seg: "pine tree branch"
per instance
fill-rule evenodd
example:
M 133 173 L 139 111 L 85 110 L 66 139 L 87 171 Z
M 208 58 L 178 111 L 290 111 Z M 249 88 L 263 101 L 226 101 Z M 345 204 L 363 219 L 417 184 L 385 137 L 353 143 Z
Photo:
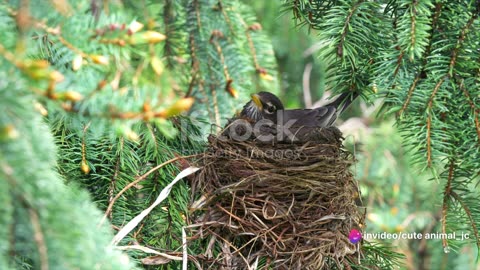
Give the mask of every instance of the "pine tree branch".
M 115 165 L 114 172 L 111 179 L 110 183 L 110 187 L 108 191 L 109 201 L 110 204 L 114 199 L 114 195 L 116 184 L 116 182 L 118 175 L 120 167 L 120 157 L 121 156 L 117 155 Z M 112 212 L 110 212 L 109 218 L 112 219 Z
M 467 89 L 466 90 L 463 83 L 463 79 L 460 84 L 460 88 L 466 97 L 471 108 L 474 114 L 474 119 L 476 130 L 478 142 L 479 145 L 480 143 L 480 129 L 479 112 L 480 110 L 477 108 L 476 107 L 472 99 L 470 94 Z
M 29 207 L 28 212 L 30 215 L 30 221 L 32 222 L 33 232 L 34 230 L 33 238 L 37 244 L 38 252 L 40 256 L 40 269 L 43 270 L 47 270 L 50 268 L 48 264 L 48 257 L 47 246 L 45 242 L 45 237 L 43 236 L 42 227 L 40 224 L 40 220 L 36 211 Z
M 190 75 L 191 77 L 187 92 L 184 97 L 190 97 L 192 94 L 193 89 L 197 81 L 199 74 L 199 62 L 197 56 L 197 49 L 195 43 L 195 38 L 192 32 L 189 35 L 189 39 L 191 63 L 191 70 Z
M 227 81 L 231 80 L 227 65 L 226 66 L 224 54 L 222 48 L 219 43 L 217 39 L 222 39 L 225 37 L 223 33 L 219 30 L 215 30 L 211 32 L 210 43 L 213 45 L 217 52 L 220 59 L 220 62 L 222 66 L 225 78 L 226 82 Z
M 48 255 L 47 247 L 41 225 L 39 217 L 36 211 L 33 209 L 29 207 L 29 209 L 28 210 L 34 233 L 34 239 L 37 245 L 40 261 L 40 269 L 43 270 L 49 270 Z
M 199 154 L 193 154 L 195 155 L 182 156 L 178 156 L 160 164 L 150 170 L 146 173 L 124 187 L 110 202 L 98 226 L 101 226 L 104 222 L 106 218 L 112 210 L 114 204 L 123 193 L 143 180 L 147 177 L 152 173 L 169 164 L 178 160 L 183 159 L 195 157 L 201 155 Z
M 421 73 L 420 74 L 419 72 L 413 81 L 407 93 L 407 95 L 405 101 L 402 106 L 402 107 L 397 114 L 398 115 L 402 115 L 403 113 L 407 108 L 413 95 L 413 93 L 417 85 L 417 84 L 421 78 Z M 403 56 L 403 51 L 402 54 Z
M 245 34 L 248 42 L 249 48 L 251 52 L 254 65 L 255 69 L 257 71 L 261 69 L 260 65 L 258 64 L 257 53 L 251 36 L 249 32 L 251 29 L 252 31 L 252 26 L 248 27 L 245 22 L 243 22 L 246 28 Z
M 221 128 L 221 124 L 220 115 L 221 115 L 219 109 L 217 95 L 216 89 L 212 83 L 210 83 L 210 89 L 213 99 L 213 103 L 214 113 L 216 128 L 216 132 L 220 132 Z
M 193 6 L 194 6 L 197 23 L 198 30 L 204 28 L 202 27 L 200 11 L 200 7 L 199 0 L 193 0 Z
M 476 240 L 476 244 L 479 249 L 480 249 L 480 237 L 479 232 L 472 214 L 469 207 L 468 206 L 461 197 L 456 192 L 452 190 L 451 193 L 452 197 L 457 201 L 459 202 L 463 209 L 469 220 L 469 223 L 471 227 L 473 230 Z
M 446 225 L 448 206 L 448 201 L 450 198 L 452 191 L 452 183 L 454 175 L 455 165 L 455 163 L 453 159 L 450 160 L 448 179 L 447 177 L 447 183 L 445 187 L 443 196 L 442 213 L 442 233 L 446 235 Z M 442 244 L 444 249 L 448 249 L 448 245 L 447 240 L 446 238 L 442 238 Z
M 218 8 L 220 12 L 221 12 L 228 27 L 232 36 L 234 37 L 236 36 L 235 31 L 234 29 L 231 21 L 223 6 L 223 4 L 221 0 L 218 0 Z M 230 39 L 230 34 L 229 37 Z
M 453 70 L 457 59 L 458 53 L 466 37 L 467 32 L 469 31 L 472 26 L 474 22 L 478 17 L 479 13 L 478 11 L 479 7 L 478 6 L 476 10 L 472 12 L 472 15 L 465 26 L 461 31 L 460 35 L 458 39 L 455 47 L 452 53 L 452 55 L 449 66 L 449 71 L 448 76 L 451 77 L 453 76 Z M 480 2 L 476 5 L 480 6 Z
M 42 227 L 41 221 L 36 209 L 33 208 L 31 204 L 23 194 L 18 194 L 18 198 L 21 202 L 27 209 L 29 214 L 30 220 L 34 234 L 33 233 L 33 238 L 36 244 L 39 256 L 41 270 L 49 270 L 48 255 L 48 251 L 46 242 Z M 12 175 L 13 171 L 9 172 L 13 169 L 7 164 L 2 163 L 2 169 L 4 172 L 5 180 L 9 182 L 13 186 L 18 186 L 22 181 L 15 179 Z M 14 251 L 12 247 L 11 252 Z M 12 234 L 12 238 L 15 236 Z M 29 199 L 33 198 L 28 198 Z
M 418 0 L 413 0 L 412 2 L 410 15 L 411 25 L 410 36 L 411 34 L 411 42 L 410 40 L 411 45 L 411 49 L 412 55 L 416 44 L 416 30 L 415 32 L 416 24 L 416 13 L 417 15 L 416 5 L 418 5 Z M 411 57 L 411 60 L 413 60 L 413 57 Z
M 404 55 L 404 50 L 402 50 L 399 48 L 401 47 L 397 47 L 399 51 L 400 49 L 401 51 L 400 54 L 397 58 L 397 61 L 396 66 L 394 71 L 394 75 L 392 80 L 394 81 L 396 78 L 400 69 Z
M 351 19 L 355 13 L 356 9 L 365 1 L 361 0 L 360 0 L 350 9 L 345 21 L 342 31 L 339 43 L 337 46 L 337 55 L 340 57 L 344 56 L 343 55 L 343 47 L 348 31 Z
M 432 46 L 433 36 L 434 33 L 437 29 L 438 19 L 440 15 L 442 7 L 442 3 L 437 3 L 435 6 L 435 12 L 433 15 L 431 30 L 430 34 L 429 43 L 423 55 L 423 61 L 422 66 L 420 70 L 417 74 L 408 91 L 406 99 L 398 113 L 399 116 L 405 111 L 410 103 L 414 91 L 416 87 L 419 80 L 425 77 L 425 70 L 427 66 L 428 60 L 428 56 L 430 56 Z M 400 68 L 398 65 L 396 71 Z M 402 53 L 403 56 L 403 50 Z
M 432 130 L 431 126 L 432 122 L 432 116 L 433 112 L 432 111 L 434 98 L 447 76 L 444 76 L 439 80 L 435 86 L 428 103 L 427 110 L 427 150 L 427 166 L 431 168 L 432 162 L 432 155 L 431 142 Z
M 461 47 L 465 39 L 467 31 L 470 29 L 473 23 L 478 16 L 478 12 L 474 12 L 471 17 L 463 28 L 457 41 L 455 48 L 453 49 L 451 58 L 449 64 L 449 70 L 436 84 L 430 96 L 427 107 L 427 166 L 430 167 L 432 163 L 431 136 L 432 128 L 431 130 L 432 114 L 433 102 L 438 91 L 446 79 L 452 77 L 454 66 L 455 66 L 459 50 Z

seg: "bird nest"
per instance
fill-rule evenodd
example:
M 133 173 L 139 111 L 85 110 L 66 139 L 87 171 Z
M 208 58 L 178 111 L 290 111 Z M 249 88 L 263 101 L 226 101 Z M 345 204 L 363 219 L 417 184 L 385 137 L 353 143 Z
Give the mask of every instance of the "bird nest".
M 309 133 L 309 139 L 286 143 L 258 143 L 254 141 L 237 141 L 210 136 L 208 149 L 199 162 L 203 168 L 196 175 L 192 185 L 195 201 L 191 207 L 190 228 L 195 228 L 194 239 L 204 239 L 205 250 L 202 256 L 203 268 L 224 269 L 254 269 L 253 265 L 266 265 L 266 269 L 330 269 L 336 267 L 340 268 L 356 258 L 359 247 L 349 241 L 349 234 L 352 229 L 361 230 L 364 219 L 364 213 L 360 213 L 357 203 L 359 199 L 359 188 L 349 168 L 353 161 L 353 155 L 343 148 L 340 130 L 333 127 L 317 129 Z

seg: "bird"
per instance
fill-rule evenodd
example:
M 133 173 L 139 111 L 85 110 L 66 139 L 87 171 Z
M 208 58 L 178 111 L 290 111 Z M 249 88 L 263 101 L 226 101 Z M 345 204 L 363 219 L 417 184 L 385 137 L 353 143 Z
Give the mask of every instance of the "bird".
M 285 110 L 283 104 L 277 96 L 269 92 L 260 92 L 251 95 L 251 100 L 245 104 L 239 116 L 240 118 L 249 120 L 252 124 L 262 120 L 269 120 L 277 125 L 286 124 L 293 121 L 295 122 L 291 126 L 301 126 L 313 128 L 332 126 L 338 117 L 353 101 L 359 94 L 356 92 L 349 92 L 341 94 L 331 102 L 323 106 L 311 109 L 293 109 Z
M 238 116 L 229 120 L 227 126 L 224 130 L 223 134 L 234 140 L 248 140 L 253 139 L 258 141 L 267 142 L 277 141 L 278 142 L 291 142 L 298 141 L 302 142 L 310 140 L 318 128 L 327 128 L 332 126 L 338 117 L 352 102 L 359 94 L 355 92 L 350 92 L 341 94 L 331 102 L 323 106 L 311 109 L 285 109 L 283 104 L 277 96 L 269 92 L 260 92 L 251 95 L 251 100 L 246 103 Z
M 259 92 L 259 93 L 251 95 L 251 100 L 245 104 L 239 116 L 240 118 L 245 119 L 253 123 L 255 123 L 264 119 L 277 123 L 277 112 L 284 110 L 283 104 L 277 96 L 269 92 Z

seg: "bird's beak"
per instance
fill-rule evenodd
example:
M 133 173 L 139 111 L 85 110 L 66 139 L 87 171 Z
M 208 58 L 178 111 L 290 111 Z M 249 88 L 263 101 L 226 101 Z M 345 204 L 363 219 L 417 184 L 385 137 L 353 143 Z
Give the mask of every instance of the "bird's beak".
M 257 94 L 252 94 L 251 96 L 252 100 L 258 109 L 261 110 L 263 109 L 263 106 L 259 95 Z

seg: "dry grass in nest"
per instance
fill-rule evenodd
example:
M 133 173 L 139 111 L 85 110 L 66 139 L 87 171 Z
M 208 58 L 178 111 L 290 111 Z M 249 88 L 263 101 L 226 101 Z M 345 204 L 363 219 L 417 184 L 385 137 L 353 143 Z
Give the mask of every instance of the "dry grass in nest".
M 202 197 L 193 204 L 192 222 L 196 224 L 196 237 L 209 240 L 205 246 L 204 268 L 223 269 L 247 269 L 261 259 L 268 265 L 265 269 L 329 269 L 333 266 L 348 266 L 345 257 L 356 258 L 357 247 L 349 241 L 348 236 L 351 229 L 359 229 L 364 220 L 364 215 L 360 213 L 355 202 L 358 198 L 359 189 L 348 167 L 353 163 L 353 156 L 343 148 L 341 135 L 337 128 L 317 129 L 306 143 L 289 143 L 263 144 L 247 141 L 221 140 L 214 136 L 209 137 L 209 148 L 199 164 L 204 167 L 196 176 L 193 183 L 193 195 Z

